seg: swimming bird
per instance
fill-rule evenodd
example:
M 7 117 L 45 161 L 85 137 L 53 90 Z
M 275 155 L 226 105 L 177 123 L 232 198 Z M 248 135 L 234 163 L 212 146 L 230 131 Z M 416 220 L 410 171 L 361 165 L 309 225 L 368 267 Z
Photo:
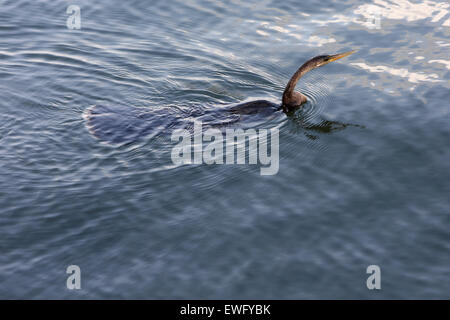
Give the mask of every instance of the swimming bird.
M 265 100 L 249 101 L 237 104 L 227 105 L 220 108 L 212 108 L 195 112 L 191 110 L 188 114 L 180 113 L 174 113 L 172 109 L 167 107 L 154 109 L 145 108 L 96 105 L 86 109 L 83 115 L 86 121 L 86 125 L 90 132 L 99 139 L 106 142 L 118 143 L 134 141 L 144 136 L 153 136 L 172 128 L 184 127 L 192 124 L 193 117 L 198 121 L 203 121 L 204 125 L 212 127 L 224 127 L 238 123 L 245 124 L 260 119 L 269 119 L 275 115 L 277 111 L 282 111 L 288 115 L 299 108 L 307 101 L 307 97 L 299 92 L 295 91 L 295 87 L 302 76 L 312 70 L 347 56 L 356 51 L 351 51 L 337 54 L 316 56 L 303 64 L 293 75 L 287 84 L 282 96 L 282 105 Z
M 271 109 L 282 110 L 286 113 L 289 113 L 297 109 L 305 103 L 307 102 L 307 97 L 299 92 L 295 91 L 295 88 L 300 78 L 308 72 L 312 70 L 325 65 L 329 63 L 345 57 L 355 52 L 355 50 L 332 55 L 323 55 L 317 56 L 305 62 L 293 75 L 287 84 L 283 93 L 281 106 L 265 100 L 259 100 L 247 102 L 233 106 L 230 110 L 234 113 L 243 114 L 259 113 L 263 109 Z

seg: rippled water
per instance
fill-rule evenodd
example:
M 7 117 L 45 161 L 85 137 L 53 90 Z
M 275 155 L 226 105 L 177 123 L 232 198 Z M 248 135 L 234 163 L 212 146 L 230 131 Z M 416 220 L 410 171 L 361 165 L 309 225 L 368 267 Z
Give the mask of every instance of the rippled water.
M 445 1 L 308 1 L 177 1 L 76 1 L 81 10 L 81 30 L 69 30 L 66 26 L 68 1 L 0 1 L 0 298 L 447 298 L 450 291 L 449 116 L 449 49 L 450 5 Z M 313 56 L 353 50 L 358 53 L 306 74 L 297 88 L 310 98 L 304 108 L 288 118 L 281 112 L 254 125 L 280 128 L 280 169 L 276 176 L 261 176 L 257 165 L 172 165 L 170 140 L 154 139 L 153 132 L 166 132 L 175 119 L 192 120 L 227 105 L 245 100 L 263 99 L 279 102 L 286 82 L 302 63 Z M 144 138 L 108 143 L 91 135 L 84 116 L 95 105 L 111 109 L 115 133 L 142 126 L 152 128 Z M 366 286 L 366 266 L 376 264 L 382 269 L 382 291 L 369 291 Z M 82 290 L 71 291 L 66 288 L 66 266 L 73 264 L 81 266 Z M 242 126 L 252 123 L 244 118 Z

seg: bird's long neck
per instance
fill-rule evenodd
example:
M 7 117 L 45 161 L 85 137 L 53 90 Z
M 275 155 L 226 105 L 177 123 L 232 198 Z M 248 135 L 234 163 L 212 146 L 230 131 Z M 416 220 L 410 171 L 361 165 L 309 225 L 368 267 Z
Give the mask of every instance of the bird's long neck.
M 310 60 L 303 64 L 294 74 L 289 81 L 283 93 L 283 105 L 287 105 L 288 106 L 296 103 L 297 101 L 295 93 L 295 88 L 299 80 L 304 74 L 313 69 L 312 64 L 311 66 Z

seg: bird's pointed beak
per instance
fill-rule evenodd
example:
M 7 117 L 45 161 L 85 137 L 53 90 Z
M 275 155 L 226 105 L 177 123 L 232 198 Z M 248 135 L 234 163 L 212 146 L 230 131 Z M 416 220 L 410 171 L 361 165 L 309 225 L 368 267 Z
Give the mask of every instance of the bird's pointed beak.
M 352 54 L 357 51 L 355 50 L 350 51 L 346 52 L 333 55 L 331 55 L 328 61 L 329 62 L 335 61 L 339 59 L 343 58 Z

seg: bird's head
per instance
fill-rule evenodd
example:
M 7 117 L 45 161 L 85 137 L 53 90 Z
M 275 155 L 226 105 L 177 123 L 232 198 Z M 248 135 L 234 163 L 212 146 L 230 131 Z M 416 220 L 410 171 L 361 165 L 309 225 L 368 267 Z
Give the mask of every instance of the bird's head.
M 324 55 L 318 56 L 313 58 L 307 62 L 310 66 L 310 70 L 315 68 L 320 67 L 329 63 L 345 57 L 357 51 L 354 50 L 346 52 L 332 55 Z

